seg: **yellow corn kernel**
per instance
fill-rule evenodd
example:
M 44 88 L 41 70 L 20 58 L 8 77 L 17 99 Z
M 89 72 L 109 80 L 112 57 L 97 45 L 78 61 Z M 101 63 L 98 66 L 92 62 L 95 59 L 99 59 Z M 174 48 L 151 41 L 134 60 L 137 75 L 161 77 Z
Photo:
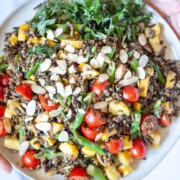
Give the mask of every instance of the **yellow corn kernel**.
M 117 132 L 117 130 L 116 129 L 112 129 L 110 132 L 108 128 L 106 128 L 103 133 L 101 140 L 104 141 L 106 140 L 110 137 L 116 134 Z
M 96 152 L 89 148 L 85 146 L 81 149 L 82 153 L 86 156 L 84 157 L 91 157 L 95 156 Z
M 119 173 L 123 176 L 125 176 L 132 172 L 134 169 L 132 167 L 124 165 L 122 165 L 119 167 L 118 168 Z
M 124 141 L 123 150 L 125 150 L 130 149 L 133 145 L 133 143 L 129 136 L 124 136 Z
M 23 30 L 19 30 L 18 33 L 18 41 L 26 41 L 27 37 L 25 31 Z
M 150 28 L 154 31 L 154 36 L 159 36 L 160 35 L 161 29 L 160 23 L 155 24 L 153 27 Z
M 47 45 L 49 46 L 53 46 L 55 43 L 56 45 L 56 43 L 50 40 L 47 40 Z
M 67 143 L 62 143 L 61 145 L 60 143 L 59 149 L 65 154 L 75 159 L 77 158 L 79 153 L 78 150 L 77 146 L 73 144 Z
M 39 44 L 42 44 L 46 39 L 43 35 L 39 40 Z
M 30 78 L 32 81 L 36 81 L 37 79 L 38 78 L 34 75 L 31 75 Z
M 149 82 L 150 78 L 148 77 L 144 78 L 146 79 L 141 79 L 139 83 L 139 88 L 138 86 L 140 93 L 140 97 L 146 97 L 147 95 L 148 90 L 149 86 Z
M 45 137 L 44 139 L 48 142 L 49 146 L 53 146 L 57 141 L 56 139 L 53 139 Z
M 171 114 L 173 112 L 173 108 L 171 106 L 169 101 L 167 101 L 163 103 L 163 107 L 164 109 L 167 114 Z
M 133 109 L 136 111 L 142 110 L 141 109 L 142 104 L 139 102 L 134 102 L 133 105 Z
M 31 37 L 28 39 L 30 43 L 31 42 L 33 44 L 38 44 L 39 43 L 39 39 L 37 38 L 33 38 Z
M 171 71 L 168 72 L 170 73 L 168 73 L 165 87 L 167 89 L 172 89 L 174 87 L 176 79 L 175 81 L 175 79 L 176 75 L 177 74 Z
M 122 151 L 124 152 L 119 152 L 117 155 L 117 157 L 120 163 L 124 165 L 128 166 L 132 163 L 133 163 L 134 160 L 133 159 L 130 153 L 128 152 L 130 151 Z
M 81 49 L 83 44 L 83 41 L 79 40 L 69 39 L 63 39 L 60 41 L 65 42 L 71 45 L 76 49 Z
M 36 138 L 35 138 L 30 141 L 30 145 L 35 149 L 37 150 L 41 149 L 41 144 L 40 144 L 38 139 Z
M 153 140 L 152 145 L 155 149 L 156 148 L 159 147 L 161 138 L 160 136 L 160 132 L 158 131 L 155 132 L 151 134 L 150 135 Z
M 52 122 L 52 130 L 53 134 L 55 134 L 59 132 L 63 129 L 64 125 L 56 122 Z
M 19 29 L 20 30 L 28 31 L 29 27 L 29 24 L 24 24 L 20 26 Z
M 13 33 L 9 39 L 9 43 L 10 41 L 11 45 L 15 46 L 16 45 L 18 41 L 18 37 L 14 34 Z
M 120 175 L 115 166 L 116 165 L 109 165 L 111 166 L 104 167 L 104 170 L 109 180 L 119 180 L 120 176 Z
M 110 112 L 114 115 L 124 115 L 129 116 L 130 115 L 130 111 L 128 106 L 123 102 L 120 102 L 116 100 L 114 100 L 110 102 L 109 105 L 109 112 Z

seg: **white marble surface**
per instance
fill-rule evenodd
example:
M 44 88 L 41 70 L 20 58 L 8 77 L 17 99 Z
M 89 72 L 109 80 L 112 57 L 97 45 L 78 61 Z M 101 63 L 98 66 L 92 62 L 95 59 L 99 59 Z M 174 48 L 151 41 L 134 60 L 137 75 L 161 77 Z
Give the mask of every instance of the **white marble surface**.
M 180 138 L 179 140 L 169 153 L 167 155 L 153 171 L 142 180 L 156 180 L 160 179 L 167 180 L 179 180 L 180 178 L 180 168 L 179 170 L 180 164 Z M 14 8 L 16 6 L 23 1 L 26 1 L 24 0 L 1 0 L 0 5 L 0 26 L 3 21 L 11 12 Z M 14 169 L 11 174 L 7 174 L 0 169 L 0 180 L 25 180 L 25 179 L 22 175 L 18 174 Z

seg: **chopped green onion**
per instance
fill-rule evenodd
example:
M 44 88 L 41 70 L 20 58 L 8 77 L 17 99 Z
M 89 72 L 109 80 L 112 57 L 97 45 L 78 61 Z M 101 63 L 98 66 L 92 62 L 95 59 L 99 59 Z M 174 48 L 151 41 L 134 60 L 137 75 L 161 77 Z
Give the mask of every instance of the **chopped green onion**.
M 112 85 L 114 83 L 115 75 L 116 66 L 115 68 L 115 62 L 111 61 L 113 62 L 110 62 L 108 69 L 109 79 L 109 81 Z
M 109 59 L 112 60 L 116 51 L 115 49 L 112 49 L 111 53 L 108 54 Z
M 130 64 L 131 67 L 134 72 L 137 72 L 137 69 L 139 65 L 137 60 L 136 59 L 132 59 L 134 60 L 131 60 L 129 64 Z
M 0 64 L 0 71 L 1 71 L 5 70 L 8 66 L 9 65 L 3 62 L 4 63 Z

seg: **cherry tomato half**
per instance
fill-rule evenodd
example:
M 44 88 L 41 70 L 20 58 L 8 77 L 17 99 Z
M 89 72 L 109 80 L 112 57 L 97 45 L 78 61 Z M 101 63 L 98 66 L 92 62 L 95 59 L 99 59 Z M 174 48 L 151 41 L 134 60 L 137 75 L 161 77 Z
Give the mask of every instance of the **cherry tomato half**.
M 53 105 L 52 106 L 48 105 L 47 99 L 46 99 L 44 94 L 42 94 L 38 97 L 40 97 L 40 103 L 42 108 L 46 111 L 50 111 L 55 110 L 59 107 L 59 103 L 57 103 Z
M 125 86 L 123 90 L 123 97 L 127 102 L 131 103 L 136 102 L 139 98 L 139 91 L 136 87 L 130 86 Z
M 32 150 L 27 150 L 26 152 L 22 157 L 22 159 L 21 159 L 24 166 L 29 169 L 36 169 L 39 164 L 40 166 L 40 162 L 42 162 L 38 159 L 36 159 L 34 155 L 36 154 L 36 152 Z
M 107 120 L 105 117 L 104 118 L 100 110 L 94 110 L 90 108 L 86 114 L 85 117 L 85 121 L 88 126 L 88 127 L 95 128 L 99 127 L 105 124 Z
M 6 135 L 7 133 L 4 127 L 3 121 L 4 120 L 0 119 L 0 137 L 2 137 Z
M 90 179 L 87 174 L 85 170 L 86 169 L 84 169 L 80 167 L 76 167 L 78 168 L 74 168 L 71 172 L 68 178 L 68 180 L 89 180 Z
M 5 113 L 6 106 L 0 106 L 0 117 L 3 117 L 4 115 L 4 111 Z
M 142 115 L 140 127 L 141 128 L 141 132 L 144 134 L 150 134 L 156 131 L 158 127 L 158 121 L 157 119 L 154 115 L 148 114 L 143 116 Z
M 22 84 L 17 86 L 16 85 L 15 91 L 19 94 L 23 96 L 26 100 L 31 100 L 33 96 L 33 92 L 30 86 L 26 84 Z
M 94 141 L 97 135 L 98 134 L 103 132 L 104 128 L 103 126 L 102 128 L 102 126 L 98 128 L 93 128 L 95 129 L 87 127 L 86 128 L 85 123 L 82 123 L 81 126 L 81 131 L 83 135 L 83 136 L 92 141 Z
M 3 89 L 4 88 L 0 87 L 0 101 L 3 101 L 4 99 L 4 94 Z
M 116 154 L 122 151 L 123 147 L 123 139 L 114 139 L 110 141 L 105 143 L 106 148 L 108 149 L 109 153 L 114 154 Z
M 89 88 L 91 88 L 91 92 L 92 91 L 98 96 L 100 96 L 104 90 L 105 90 L 108 85 L 109 85 L 111 84 L 107 81 L 101 83 L 96 80 L 92 86 Z
M 133 141 L 133 146 L 130 150 L 131 156 L 136 159 L 141 159 L 145 157 L 147 152 L 147 148 L 143 140 L 141 139 L 137 139 Z
M 163 111 L 161 114 L 160 118 L 158 120 L 160 124 L 164 127 L 169 126 L 170 125 L 172 121 L 170 117 Z
M 3 87 L 8 87 L 9 86 L 9 82 L 10 76 L 11 75 L 5 74 L 1 77 L 1 83 Z

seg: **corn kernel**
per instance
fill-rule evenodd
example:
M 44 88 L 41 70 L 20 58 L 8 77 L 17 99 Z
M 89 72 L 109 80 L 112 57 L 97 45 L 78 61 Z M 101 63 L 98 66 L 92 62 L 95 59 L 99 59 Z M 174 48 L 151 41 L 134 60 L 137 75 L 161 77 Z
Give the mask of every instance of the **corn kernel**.
M 89 148 L 85 146 L 84 146 L 81 151 L 82 151 L 82 152 L 85 156 L 86 157 L 91 157 L 95 156 L 96 152 Z

